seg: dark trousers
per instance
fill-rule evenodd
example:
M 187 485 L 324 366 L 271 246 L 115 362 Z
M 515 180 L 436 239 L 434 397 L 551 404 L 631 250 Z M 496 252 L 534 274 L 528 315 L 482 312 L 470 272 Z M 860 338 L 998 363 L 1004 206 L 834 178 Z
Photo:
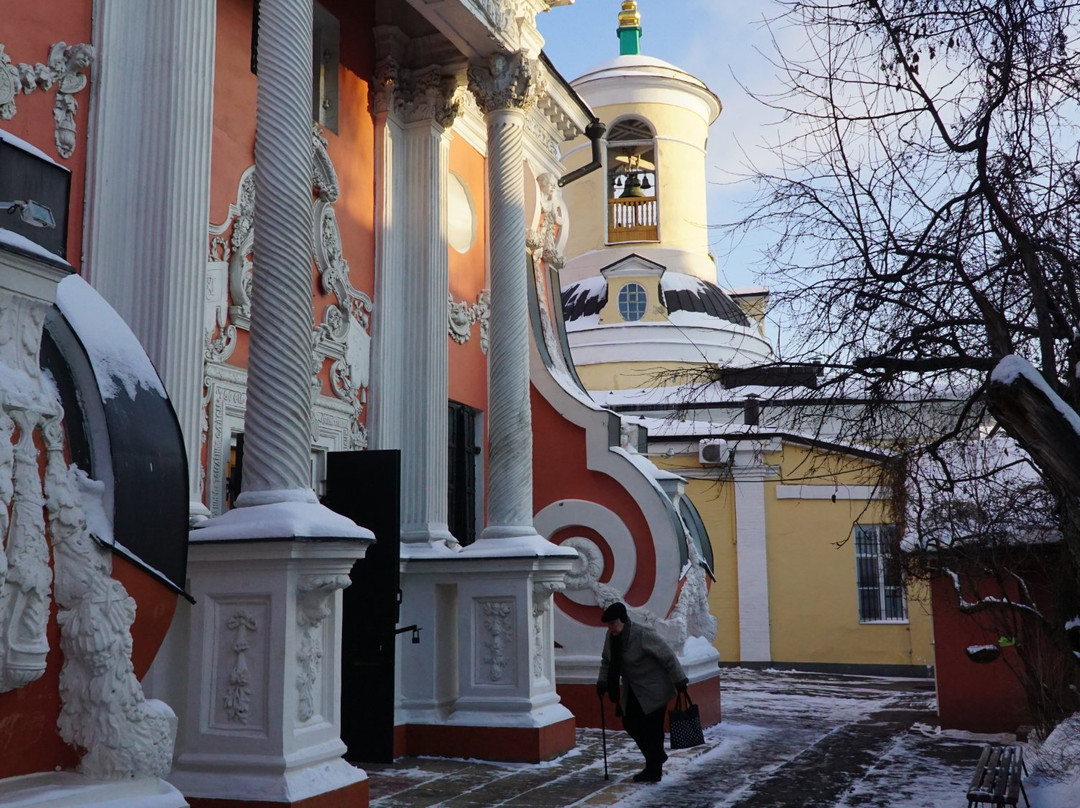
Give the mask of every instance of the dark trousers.
M 637 744 L 645 759 L 647 771 L 659 773 L 667 756 L 664 750 L 664 733 L 663 726 L 665 709 L 663 707 L 651 713 L 645 714 L 631 688 L 627 687 L 627 702 L 623 722 L 625 729 Z

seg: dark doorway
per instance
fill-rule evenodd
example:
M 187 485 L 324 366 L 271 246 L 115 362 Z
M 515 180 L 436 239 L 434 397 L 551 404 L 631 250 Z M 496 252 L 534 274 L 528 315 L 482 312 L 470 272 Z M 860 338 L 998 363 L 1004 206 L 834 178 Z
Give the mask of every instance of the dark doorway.
M 400 507 L 400 450 L 328 452 L 325 505 L 374 532 L 376 541 L 351 571 L 352 584 L 343 592 L 342 661 L 342 739 L 347 747 L 346 759 L 355 762 L 393 762 L 394 752 L 395 657 L 395 634 L 399 611 Z
M 448 441 L 448 524 L 450 531 L 462 545 L 472 544 L 476 537 L 476 510 L 477 492 L 476 488 L 478 457 L 481 451 L 477 435 L 479 411 L 461 403 L 450 401 L 448 413 L 449 418 Z

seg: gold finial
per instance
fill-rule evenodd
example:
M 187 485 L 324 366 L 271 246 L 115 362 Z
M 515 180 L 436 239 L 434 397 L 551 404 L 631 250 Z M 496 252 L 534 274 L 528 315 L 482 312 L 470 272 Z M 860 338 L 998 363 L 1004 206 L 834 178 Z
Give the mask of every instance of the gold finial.
M 618 16 L 619 26 L 623 28 L 640 28 L 640 14 L 637 8 L 636 0 L 625 0 L 622 3 L 622 8 Z

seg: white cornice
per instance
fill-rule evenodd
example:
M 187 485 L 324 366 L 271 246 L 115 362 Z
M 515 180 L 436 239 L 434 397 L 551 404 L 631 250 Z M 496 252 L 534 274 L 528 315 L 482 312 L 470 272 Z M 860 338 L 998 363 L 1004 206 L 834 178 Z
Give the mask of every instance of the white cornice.
M 891 493 L 882 486 L 858 485 L 777 485 L 776 490 L 776 498 L 780 500 L 794 499 L 799 500 L 864 501 L 888 499 Z

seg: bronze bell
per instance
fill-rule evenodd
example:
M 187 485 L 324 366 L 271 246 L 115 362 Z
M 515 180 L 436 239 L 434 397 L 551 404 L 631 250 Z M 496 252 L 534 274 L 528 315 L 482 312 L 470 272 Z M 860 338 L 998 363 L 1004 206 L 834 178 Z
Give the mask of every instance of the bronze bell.
M 645 193 L 642 188 L 641 183 L 636 173 L 628 176 L 625 183 L 625 188 L 618 198 L 640 198 L 645 197 Z

